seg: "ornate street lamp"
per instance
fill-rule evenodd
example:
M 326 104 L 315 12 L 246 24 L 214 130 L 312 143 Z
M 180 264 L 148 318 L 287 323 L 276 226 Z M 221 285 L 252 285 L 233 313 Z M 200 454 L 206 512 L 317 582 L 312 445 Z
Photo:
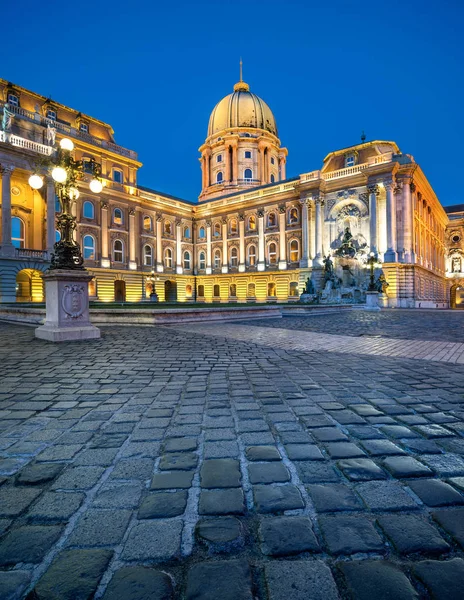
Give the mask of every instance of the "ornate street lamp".
M 74 241 L 73 234 L 76 228 L 76 220 L 71 211 L 71 203 L 79 197 L 77 183 L 87 171 L 93 178 L 89 185 L 92 192 L 99 193 L 103 187 L 101 180 L 101 167 L 93 160 L 89 161 L 75 160 L 72 154 L 75 145 L 69 138 L 63 138 L 50 157 L 42 160 L 37 169 L 49 172 L 55 184 L 55 191 L 61 205 L 62 211 L 56 220 L 57 228 L 60 234 L 60 240 L 54 244 L 50 267 L 44 276 L 46 295 L 46 319 L 44 324 L 35 330 L 36 337 L 54 342 L 93 339 L 100 337 L 100 330 L 91 324 L 89 318 L 89 304 L 88 283 L 94 277 L 84 269 L 80 245 Z M 29 185 L 34 189 L 39 189 L 44 185 L 43 177 L 36 172 L 29 178 Z M 49 228 L 54 223 L 48 223 Z
M 51 262 L 50 269 L 73 269 L 85 270 L 80 247 L 73 239 L 73 233 L 76 228 L 76 219 L 71 212 L 71 202 L 79 198 L 79 191 L 77 187 L 77 181 L 83 178 L 84 172 L 89 172 L 93 178 L 89 185 L 92 192 L 99 193 L 103 187 L 101 180 L 101 166 L 93 160 L 87 161 L 84 169 L 84 160 L 76 161 L 71 154 L 74 148 L 72 140 L 63 137 L 51 158 L 42 162 L 42 166 L 48 169 L 55 184 L 55 191 L 62 207 L 62 211 L 56 220 L 57 228 L 60 234 L 60 240 L 54 244 L 54 251 L 51 256 Z M 44 182 L 42 177 L 35 172 L 29 179 L 29 184 L 34 189 L 40 189 Z

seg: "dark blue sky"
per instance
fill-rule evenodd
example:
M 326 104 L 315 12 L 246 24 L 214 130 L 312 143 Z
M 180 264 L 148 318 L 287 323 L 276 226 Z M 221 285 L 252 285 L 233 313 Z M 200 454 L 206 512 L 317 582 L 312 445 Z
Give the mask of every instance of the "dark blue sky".
M 209 115 L 215 104 L 231 90 L 238 77 L 239 56 L 244 58 L 244 80 L 268 103 L 275 114 L 282 144 L 289 149 L 287 177 L 319 168 L 326 153 L 357 143 L 364 128 L 368 139 L 396 140 L 402 151 L 416 157 L 444 206 L 463 201 L 459 184 L 462 168 L 461 148 L 463 139 L 464 55 L 462 39 L 463 2 L 459 0 L 323 1 L 270 0 L 198 1 L 101 1 L 75 4 L 49 0 L 40 6 L 37 1 L 25 0 L 19 5 L 8 1 L 2 9 L 3 24 L 8 30 L 8 49 L 4 48 L 0 76 L 112 124 L 117 143 L 137 151 L 144 166 L 139 172 L 139 184 L 195 201 L 201 182 L 197 148 L 204 142 Z

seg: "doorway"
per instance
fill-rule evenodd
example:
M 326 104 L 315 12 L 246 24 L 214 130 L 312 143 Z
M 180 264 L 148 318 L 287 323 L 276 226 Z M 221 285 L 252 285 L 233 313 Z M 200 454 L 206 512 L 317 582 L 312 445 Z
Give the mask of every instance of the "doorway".
M 165 301 L 168 302 L 177 302 L 177 283 L 172 281 L 167 280 L 169 281 L 165 281 Z
M 115 280 L 114 283 L 114 296 L 115 302 L 125 302 L 126 298 L 126 285 L 124 280 Z

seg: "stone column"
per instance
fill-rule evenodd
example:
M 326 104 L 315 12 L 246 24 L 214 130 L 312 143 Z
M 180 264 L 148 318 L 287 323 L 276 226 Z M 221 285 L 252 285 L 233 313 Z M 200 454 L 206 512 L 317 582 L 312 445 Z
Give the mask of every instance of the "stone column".
M 260 208 L 257 212 L 258 218 L 258 258 L 257 271 L 265 271 L 265 249 L 264 226 L 264 209 Z
M 309 199 L 305 198 L 302 201 L 302 253 L 300 261 L 300 268 L 307 268 L 309 265 L 309 203 Z
M 396 211 L 394 191 L 394 184 L 392 180 L 384 180 L 384 185 L 386 192 L 386 219 L 387 241 L 387 250 L 384 256 L 384 262 L 397 262 L 396 241 Z
M 160 273 L 164 271 L 164 266 L 162 252 L 162 218 L 163 218 L 161 213 L 157 213 L 156 218 L 156 271 Z
M 11 175 L 14 170 L 14 165 L 2 165 L 0 168 L 2 176 L 2 235 L 1 252 L 3 256 L 9 256 L 11 257 L 15 255 L 15 250 L 12 244 L 11 204 Z
M 369 194 L 369 216 L 370 238 L 370 251 L 376 253 L 377 253 L 377 197 L 379 194 L 379 188 L 377 184 L 372 184 L 367 186 Z
M 136 225 L 135 220 L 135 209 L 130 207 L 129 212 L 129 270 L 137 270 L 136 255 L 136 240 L 137 238 L 135 228 Z
M 285 220 L 286 216 L 286 205 L 279 205 L 279 240 L 280 244 L 279 251 L 279 264 L 278 266 L 281 271 L 287 269 L 286 248 L 286 224 Z
M 414 198 L 413 194 L 416 188 L 413 182 L 409 178 L 404 181 L 403 190 L 403 208 L 404 246 L 405 250 L 404 263 L 416 263 L 414 244 Z
M 108 203 L 104 201 L 101 201 L 101 267 L 106 268 L 110 268 L 110 261 L 108 253 Z
M 280 180 L 285 180 L 286 178 L 286 159 L 285 157 L 281 157 L 279 160 L 279 166 L 280 176 Z
M 227 218 L 223 216 L 222 221 L 222 240 L 223 244 L 222 255 L 222 273 L 228 273 L 228 260 L 227 249 L 228 251 L 227 242 Z
M 54 183 L 52 179 L 47 178 L 46 191 L 46 217 L 47 221 L 46 230 L 46 249 L 49 254 L 53 252 L 55 241 L 55 233 L 56 229 L 55 222 L 55 202 L 56 196 Z
M 182 247 L 181 243 L 182 239 L 182 220 L 177 218 L 175 222 L 176 228 L 176 274 L 183 274 L 182 255 Z
M 207 258 L 206 267 L 206 274 L 212 274 L 212 252 L 211 229 L 211 224 L 212 226 L 211 220 L 206 220 L 206 233 L 207 243 L 206 260 Z
M 246 268 L 245 242 L 245 216 L 242 212 L 239 215 L 239 269 L 238 267 L 239 272 L 245 272 Z
M 239 177 L 238 168 L 238 152 L 237 143 L 235 143 L 232 147 L 233 153 L 232 151 L 233 171 L 233 181 L 236 183 Z
M 323 225 L 322 220 L 322 213 L 323 199 L 320 195 L 319 197 L 315 198 L 315 253 L 316 251 L 315 257 L 313 260 L 313 266 L 322 266 L 322 229 Z

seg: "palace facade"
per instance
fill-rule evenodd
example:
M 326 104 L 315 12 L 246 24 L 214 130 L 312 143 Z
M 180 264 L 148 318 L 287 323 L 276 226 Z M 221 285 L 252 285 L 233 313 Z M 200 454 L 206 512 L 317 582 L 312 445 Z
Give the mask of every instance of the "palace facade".
M 242 81 L 212 109 L 205 142 L 199 148 L 202 184 L 198 202 L 185 200 L 138 185 L 137 172 L 142 165 L 135 152 L 115 144 L 112 126 L 0 78 L 0 111 L 4 114 L 0 136 L 1 205 L 0 290 L 2 302 L 43 301 L 42 273 L 47 269 L 56 238 L 55 216 L 60 210 L 51 178 L 41 190 L 33 190 L 28 183 L 30 175 L 40 170 L 40 158 L 51 154 L 53 144 L 66 136 L 75 143 L 74 158 L 102 165 L 103 192 L 95 194 L 89 188 L 90 174 L 79 182 L 80 195 L 72 207 L 78 223 L 76 234 L 88 269 L 94 276 L 89 288 L 92 300 L 138 302 L 150 298 L 152 271 L 160 301 L 201 302 L 296 302 L 307 279 L 325 302 L 363 302 L 368 281 L 367 259 L 372 251 L 378 257 L 388 285 L 383 301 L 385 307 L 445 307 L 461 303 L 460 286 L 464 286 L 463 263 L 464 211 L 453 214 L 442 207 L 419 164 L 392 141 L 368 141 L 327 154 L 319 169 L 286 179 L 287 149 L 281 145 L 274 116 L 269 106 Z M 324 276 L 324 258 L 331 255 L 336 275 L 331 286 Z

